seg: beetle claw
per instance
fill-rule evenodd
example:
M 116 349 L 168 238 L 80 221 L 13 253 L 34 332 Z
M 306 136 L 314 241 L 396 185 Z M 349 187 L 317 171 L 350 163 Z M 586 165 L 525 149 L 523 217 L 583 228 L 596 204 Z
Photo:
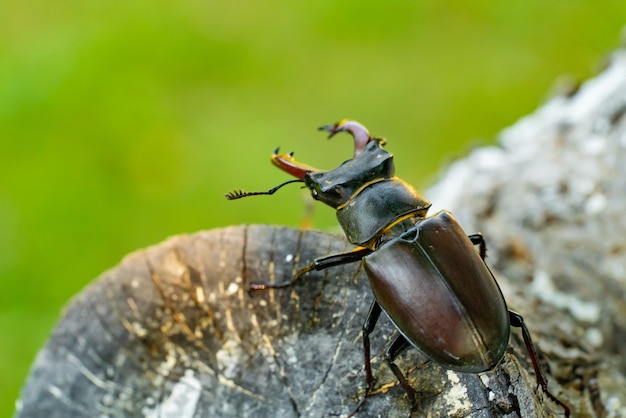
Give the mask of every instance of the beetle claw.
M 268 289 L 274 289 L 285 288 L 290 286 L 294 283 L 291 281 L 287 281 L 289 282 L 272 283 L 260 282 L 254 282 L 249 284 L 249 291 L 263 290 Z

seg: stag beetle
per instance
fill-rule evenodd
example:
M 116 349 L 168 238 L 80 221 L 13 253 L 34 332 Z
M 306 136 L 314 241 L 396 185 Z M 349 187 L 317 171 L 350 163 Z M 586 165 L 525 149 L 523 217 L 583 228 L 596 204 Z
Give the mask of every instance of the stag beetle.
M 371 137 L 367 129 L 358 122 L 346 119 L 335 124 L 323 126 L 318 129 L 329 132 L 329 138 L 340 132 L 349 132 L 355 140 L 355 156 L 332 171 L 323 171 L 295 161 L 292 154 L 278 154 L 278 148 L 272 155 L 272 164 L 297 178 L 263 192 L 231 192 L 225 196 L 230 200 L 255 195 L 272 194 L 287 183 L 304 182 L 314 198 L 336 209 L 336 216 L 349 242 L 357 247 L 351 251 L 322 257 L 298 271 L 293 280 L 285 283 L 251 283 L 251 289 L 279 288 L 288 286 L 305 273 L 361 260 L 375 297 L 363 326 L 362 332 L 366 385 L 365 395 L 350 415 L 356 413 L 370 393 L 374 382 L 370 361 L 370 336 L 383 310 L 400 332 L 385 351 L 384 358 L 408 396 L 415 409 L 417 394 L 394 361 L 398 355 L 411 346 L 417 348 L 428 358 L 446 368 L 460 372 L 479 373 L 493 369 L 502 359 L 508 344 L 511 326 L 521 328 L 523 339 L 531 359 L 538 384 L 549 398 L 563 408 L 566 417 L 570 415 L 570 408 L 549 391 L 532 339 L 521 315 L 508 309 L 498 284 L 485 262 L 486 245 L 481 233 L 467 236 L 450 212 L 443 210 L 427 218 L 431 204 L 406 183 L 394 175 L 393 155 L 383 149 L 384 139 Z

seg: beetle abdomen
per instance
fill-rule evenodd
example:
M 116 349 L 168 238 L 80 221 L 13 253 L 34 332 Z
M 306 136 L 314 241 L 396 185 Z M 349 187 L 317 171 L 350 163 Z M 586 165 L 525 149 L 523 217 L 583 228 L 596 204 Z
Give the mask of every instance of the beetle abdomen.
M 391 240 L 365 258 L 365 267 L 376 299 L 405 337 L 429 358 L 445 367 L 459 371 L 476 373 L 492 369 L 503 356 L 508 344 L 510 325 L 507 307 L 496 281 L 459 225 L 449 212 L 444 211 L 421 221 L 399 238 Z

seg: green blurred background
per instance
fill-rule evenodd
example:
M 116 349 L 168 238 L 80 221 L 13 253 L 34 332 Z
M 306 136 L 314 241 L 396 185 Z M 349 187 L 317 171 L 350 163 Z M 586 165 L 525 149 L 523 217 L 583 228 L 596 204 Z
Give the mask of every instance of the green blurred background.
M 352 146 L 346 135 L 329 142 L 315 128 L 348 116 L 364 122 L 373 134 L 388 137 L 388 149 L 396 154 L 397 174 L 416 186 L 425 187 L 446 161 L 467 151 L 471 143 L 494 141 L 497 132 L 542 104 L 559 76 L 567 74 L 580 79 L 593 75 L 611 49 L 618 45 L 626 10 L 625 1 L 427 1 L 392 1 L 371 3 L 360 1 L 236 1 L 231 3 L 202 1 L 2 1 L 0 11 L 0 416 L 10 416 L 31 362 L 47 338 L 65 303 L 91 280 L 133 250 L 160 242 L 170 235 L 241 223 L 271 223 L 298 226 L 306 214 L 306 201 L 296 185 L 273 196 L 228 203 L 223 196 L 229 189 L 264 190 L 289 178 L 271 166 L 268 157 L 277 145 L 295 152 L 298 160 L 329 169 L 351 156 Z M 317 205 L 313 217 L 315 227 L 326 229 L 335 227 L 333 211 Z

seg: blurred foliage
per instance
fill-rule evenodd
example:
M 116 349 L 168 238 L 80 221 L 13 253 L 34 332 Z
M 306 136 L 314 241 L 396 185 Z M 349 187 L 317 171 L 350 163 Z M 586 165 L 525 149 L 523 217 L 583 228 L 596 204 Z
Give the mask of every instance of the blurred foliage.
M 298 226 L 306 216 L 306 194 L 293 186 L 274 195 L 228 203 L 222 196 L 230 189 L 265 190 L 289 178 L 269 164 L 268 156 L 277 145 L 295 152 L 299 160 L 330 169 L 352 154 L 349 137 L 341 136 L 328 143 L 315 127 L 349 116 L 365 123 L 373 134 L 388 137 L 388 149 L 395 153 L 398 175 L 423 188 L 449 158 L 462 155 L 475 140 L 493 141 L 497 132 L 540 105 L 560 74 L 587 79 L 618 41 L 626 10 L 624 1 L 589 2 L 578 0 L 563 2 L 438 1 L 338 2 L 236 1 L 231 3 L 200 1 L 4 1 L 0 5 L 0 330 L 0 416 L 9 416 L 29 366 L 69 298 L 104 270 L 116 264 L 125 253 L 159 242 L 170 235 L 239 223 L 272 223 Z M 336 227 L 332 210 L 316 205 L 312 221 L 319 229 Z

